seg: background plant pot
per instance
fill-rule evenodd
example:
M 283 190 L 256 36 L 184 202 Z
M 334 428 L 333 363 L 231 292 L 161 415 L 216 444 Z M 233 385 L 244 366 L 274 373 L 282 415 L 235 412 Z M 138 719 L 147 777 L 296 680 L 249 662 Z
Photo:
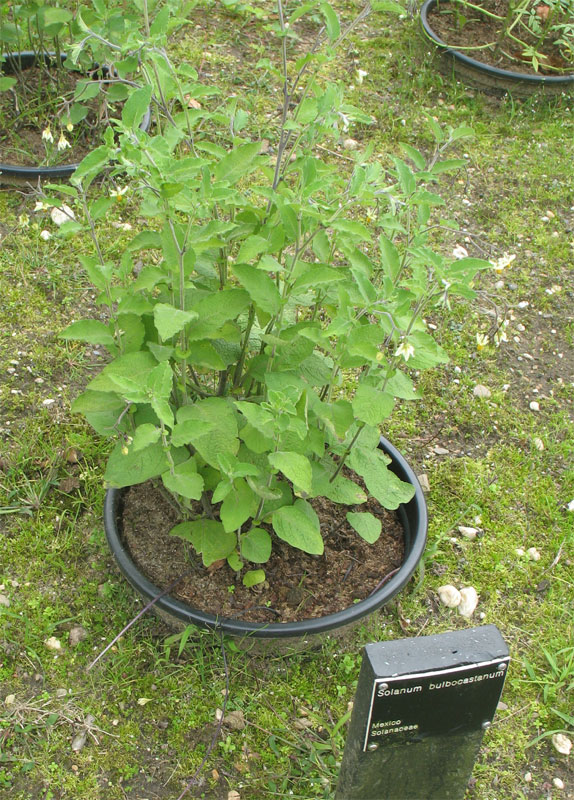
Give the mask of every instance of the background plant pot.
M 415 487 L 415 495 L 410 502 L 399 507 L 398 514 L 404 530 L 405 558 L 397 573 L 385 584 L 365 599 L 342 611 L 322 617 L 287 623 L 253 623 L 231 618 L 220 618 L 215 615 L 198 610 L 168 595 L 164 595 L 153 607 L 173 627 L 180 629 L 190 623 L 202 628 L 217 629 L 237 637 L 252 637 L 258 640 L 285 640 L 295 647 L 299 646 L 297 640 L 304 642 L 319 635 L 353 625 L 391 600 L 406 584 L 414 572 L 423 554 L 427 532 L 427 511 L 425 499 L 417 477 L 401 453 L 387 439 L 381 438 L 380 446 L 392 459 L 390 467 L 401 479 L 410 483 Z M 121 540 L 118 523 L 121 512 L 121 502 L 122 490 L 111 489 L 106 492 L 104 511 L 104 523 L 109 546 L 120 569 L 129 582 L 147 602 L 163 591 L 151 583 L 136 567 Z
M 538 92 L 555 95 L 574 91 L 574 74 L 562 75 L 545 75 L 521 73 L 490 66 L 448 46 L 433 30 L 428 19 L 429 12 L 437 5 L 437 0 L 425 0 L 420 12 L 421 22 L 424 32 L 440 50 L 443 71 L 450 72 L 453 68 L 456 75 L 467 85 L 492 93 L 509 93 L 515 96 L 528 96 Z
M 78 167 L 80 162 L 50 166 L 22 166 L 0 162 L 0 184 L 9 184 L 36 183 L 40 180 L 53 180 L 68 179 Z M 30 69 L 40 61 L 49 66 L 57 62 L 58 55 L 52 52 L 44 53 L 36 53 L 32 51 L 23 51 L 2 56 L 4 60 L 0 68 L 3 73 L 8 75 L 13 74 L 18 70 Z M 141 130 L 148 131 L 151 121 L 151 111 L 148 109 L 140 125 Z M 65 62 L 66 54 L 60 54 L 61 63 Z M 96 65 L 93 69 L 99 69 Z

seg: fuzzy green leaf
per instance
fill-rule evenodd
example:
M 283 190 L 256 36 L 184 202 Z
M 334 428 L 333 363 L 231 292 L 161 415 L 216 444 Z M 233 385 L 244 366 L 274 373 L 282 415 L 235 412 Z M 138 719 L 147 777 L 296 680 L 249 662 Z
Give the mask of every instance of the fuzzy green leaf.
M 198 315 L 192 311 L 182 311 L 168 304 L 159 303 L 154 306 L 154 323 L 159 334 L 164 341 L 170 338 L 181 331 L 188 323 L 196 319 Z
M 224 499 L 220 509 L 220 518 L 226 531 L 235 531 L 256 512 L 258 502 L 255 494 L 243 479 L 239 479 L 235 481 L 231 490 Z
M 356 391 L 352 404 L 353 411 L 357 419 L 370 425 L 377 425 L 384 421 L 392 412 L 395 401 L 392 396 L 366 384 L 360 384 Z
M 91 344 L 114 345 L 114 338 L 108 326 L 101 321 L 87 319 L 71 323 L 59 334 L 59 338 L 70 340 L 77 340 L 86 342 Z
M 266 563 L 270 557 L 272 548 L 272 542 L 270 534 L 266 530 L 259 528 L 252 528 L 249 532 L 241 537 L 240 550 L 241 548 L 241 556 L 245 559 L 254 563 Z
M 174 467 L 173 475 L 170 469 L 163 473 L 161 477 L 164 485 L 170 491 L 191 500 L 200 500 L 204 486 L 203 477 L 198 473 L 194 458 L 189 460 Z
M 249 588 L 265 581 L 265 572 L 262 568 L 257 570 L 250 570 L 245 573 L 242 580 L 244 585 Z
M 140 125 L 145 114 L 150 104 L 152 92 L 152 86 L 148 85 L 134 91 L 127 100 L 122 110 L 122 121 L 127 128 L 134 129 Z
M 224 180 L 232 184 L 236 183 L 239 179 L 246 176 L 257 166 L 255 162 L 262 145 L 258 142 L 241 145 L 233 149 L 225 156 L 221 160 L 214 169 L 214 175 L 217 180 Z
M 244 264 L 235 264 L 233 270 L 242 285 L 249 294 L 254 303 L 262 310 L 269 314 L 273 315 L 277 314 L 281 306 L 281 297 L 277 288 L 273 280 L 267 273 L 252 266 Z
M 366 541 L 371 544 L 377 541 L 380 536 L 382 529 L 381 521 L 377 519 L 374 515 L 369 512 L 349 512 L 345 515 L 347 520 L 358 534 Z
M 364 448 L 355 446 L 351 451 L 349 459 L 349 466 L 364 479 L 368 492 L 385 508 L 392 510 L 396 509 L 401 503 L 405 503 L 413 498 L 415 490 L 412 485 L 399 479 L 387 466 L 387 458 L 381 450 Z
M 206 462 L 217 469 L 219 468 L 218 455 L 224 453 L 236 455 L 239 448 L 239 441 L 237 437 L 237 421 L 232 405 L 223 398 L 207 398 L 181 408 L 177 411 L 177 423 L 195 422 L 206 423 L 204 430 L 199 430 L 197 434 L 191 433 L 190 442 Z
M 133 441 L 131 446 L 135 452 L 139 451 L 152 444 L 158 441 L 161 435 L 161 429 L 152 423 L 145 423 L 138 426 L 133 437 Z
M 111 486 L 118 488 L 139 484 L 158 476 L 166 470 L 169 466 L 166 454 L 160 441 L 136 452 L 131 446 L 126 454 L 124 450 L 126 444 L 119 442 L 110 455 L 104 476 L 104 480 Z
M 236 545 L 236 538 L 234 532 L 226 532 L 223 526 L 219 521 L 208 519 L 189 522 L 184 536 L 180 533 L 176 534 L 191 541 L 196 551 L 201 554 L 204 566 L 208 567 L 213 563 L 222 559 L 226 559 L 234 550 Z
M 321 555 L 324 550 L 324 544 L 321 536 L 319 520 L 312 507 L 304 500 L 298 498 L 293 505 L 283 506 L 274 512 L 272 518 L 273 529 L 278 537 L 292 546 L 305 552 L 311 554 Z
M 279 451 L 269 455 L 269 463 L 276 469 L 280 470 L 285 476 L 289 480 L 299 489 L 308 494 L 312 491 L 312 474 L 311 463 L 307 457 L 296 452 L 284 451 Z

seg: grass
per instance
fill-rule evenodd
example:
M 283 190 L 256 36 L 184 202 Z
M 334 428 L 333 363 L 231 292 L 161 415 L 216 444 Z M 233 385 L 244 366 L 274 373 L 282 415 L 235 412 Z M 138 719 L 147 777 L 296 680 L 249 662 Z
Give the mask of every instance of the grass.
M 330 76 L 352 86 L 350 100 L 375 116 L 376 124 L 347 133 L 386 162 L 403 140 L 428 153 L 433 145 L 425 113 L 444 125 L 472 125 L 477 138 L 462 142 L 456 156 L 465 155 L 467 170 L 444 187 L 445 215 L 467 231 L 441 245 L 463 244 L 475 255 L 518 255 L 505 274 L 483 276 L 479 301 L 469 308 L 453 308 L 441 322 L 441 341 L 453 358 L 445 368 L 421 379 L 423 400 L 397 412 L 386 432 L 429 482 L 430 532 L 424 567 L 399 598 L 343 641 L 328 640 L 320 651 L 284 658 L 239 651 L 226 641 L 230 686 L 227 712 L 237 711 L 245 726 L 226 727 L 190 795 L 219 800 L 235 789 L 243 800 L 332 798 L 345 737 L 344 719 L 356 685 L 363 643 L 426 634 L 495 622 L 510 646 L 512 661 L 501 707 L 484 741 L 466 800 L 567 797 L 551 780 L 573 781 L 570 761 L 555 751 L 544 733 L 571 727 L 572 555 L 574 516 L 566 507 L 574 497 L 573 275 L 574 215 L 571 171 L 574 118 L 571 98 L 517 100 L 483 96 L 440 74 L 414 22 L 375 15 L 352 36 Z M 56 231 L 47 218 L 35 213 L 31 192 L 0 191 L 2 329 L 0 333 L 1 402 L 0 507 L 0 591 L 11 605 L 1 606 L 0 677 L 0 796 L 17 800 L 107 800 L 176 798 L 197 769 L 213 737 L 226 683 L 219 638 L 194 631 L 183 644 L 153 616 L 137 622 L 90 673 L 87 665 L 141 607 L 114 568 L 105 544 L 101 516 L 105 446 L 68 408 L 102 358 L 97 349 L 68 346 L 57 339 L 57 331 L 89 309 L 94 298 L 76 256 L 90 247 L 82 238 L 41 240 L 40 230 Z M 274 18 L 270 3 L 257 3 L 258 17 L 239 3 L 223 7 L 202 3 L 173 44 L 174 55 L 195 64 L 227 94 L 236 93 L 250 115 L 249 132 L 272 139 L 275 124 L 272 75 L 252 70 L 261 55 L 279 59 L 265 25 Z M 444 583 L 475 586 L 481 601 L 471 622 L 438 604 L 436 590 Z M 491 329 L 494 307 L 508 319 L 507 342 L 476 352 L 476 333 Z M 473 542 L 459 536 L 458 525 L 475 525 L 481 532 Z M 121 231 L 109 228 L 107 247 L 121 250 Z M 126 205 L 117 208 L 115 219 L 139 224 Z M 87 637 L 72 647 L 68 631 L 81 625 Z M 478 383 L 491 389 L 491 397 L 477 398 L 473 390 Z M 74 752 L 71 741 L 86 731 L 86 746 Z M 538 562 L 516 552 L 533 547 L 541 554 Z M 62 642 L 58 652 L 45 647 L 50 636 Z M 333 152 L 348 155 L 342 142 L 332 142 Z M 31 217 L 28 227 L 18 225 L 23 212 Z M 357 68 L 369 72 L 358 85 Z M 343 17 L 354 9 L 341 5 Z

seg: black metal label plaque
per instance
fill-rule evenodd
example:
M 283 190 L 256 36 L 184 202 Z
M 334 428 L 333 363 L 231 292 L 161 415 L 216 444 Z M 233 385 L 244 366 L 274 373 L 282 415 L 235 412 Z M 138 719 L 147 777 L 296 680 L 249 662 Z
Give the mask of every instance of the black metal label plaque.
M 364 750 L 390 742 L 416 740 L 439 734 L 458 734 L 481 729 L 494 715 L 502 690 L 509 661 L 509 657 L 441 670 L 376 679 L 374 683 L 364 746 Z

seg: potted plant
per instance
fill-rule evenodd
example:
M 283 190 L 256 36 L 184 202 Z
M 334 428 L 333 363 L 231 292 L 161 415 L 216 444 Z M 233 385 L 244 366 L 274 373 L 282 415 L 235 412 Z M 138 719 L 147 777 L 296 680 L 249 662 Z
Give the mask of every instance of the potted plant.
M 546 92 L 557 93 L 571 90 L 574 86 L 574 29 L 572 22 L 574 6 L 570 0 L 480 0 L 473 2 L 466 0 L 426 0 L 421 9 L 421 20 L 424 32 L 440 49 L 445 57 L 444 63 L 454 67 L 455 71 L 463 80 L 486 90 L 506 91 L 525 96 L 542 89 Z
M 325 60 L 318 46 L 290 71 L 286 47 L 295 17 L 285 20 L 280 2 L 277 25 L 283 62 L 283 102 L 274 145 L 264 154 L 261 141 L 242 134 L 248 117 L 235 98 L 215 110 L 200 105 L 174 114 L 163 136 L 149 136 L 135 127 L 150 97 L 143 89 L 131 96 L 129 110 L 117 124 L 118 141 L 102 147 L 80 165 L 66 194 L 84 208 L 96 255 L 80 259 L 99 293 L 102 317 L 72 322 L 61 336 L 106 346 L 111 359 L 73 404 L 99 433 L 116 440 L 107 464 L 106 533 L 123 573 L 149 598 L 178 583 L 156 606 L 181 620 L 265 638 L 306 635 L 350 623 L 384 603 L 406 584 L 424 550 L 427 511 L 418 481 L 404 458 L 379 432 L 397 404 L 418 398 L 412 375 L 448 360 L 425 322 L 425 314 L 456 296 L 471 297 L 474 275 L 489 263 L 474 258 L 446 259 L 431 247 L 433 209 L 442 203 L 432 187 L 442 171 L 464 167 L 464 160 L 440 161 L 446 146 L 471 132 L 464 127 L 445 134 L 435 125 L 437 144 L 429 159 L 407 144 L 402 147 L 411 164 L 394 155 L 386 167 L 366 154 L 358 155 L 348 174 L 321 156 L 325 142 L 334 147 L 349 124 L 371 120 L 345 100 L 341 86 L 320 82 L 318 68 Z M 110 199 L 90 196 L 87 189 L 105 159 L 131 177 L 131 195 L 146 223 L 117 262 L 107 257 L 97 231 Z M 169 72 L 169 82 L 182 82 L 181 96 L 204 97 L 208 92 L 187 67 Z M 342 36 L 334 11 L 322 3 L 328 41 L 334 45 Z M 384 509 L 399 509 L 402 528 L 397 535 Z M 388 567 L 380 559 L 390 544 L 394 553 Z M 366 548 L 353 554 L 354 541 Z M 149 539 L 143 530 L 153 520 Z
M 125 7 L 113 9 L 96 2 L 93 9 L 82 7 L 74 13 L 65 7 L 28 0 L 16 4 L 0 3 L 0 146 L 2 150 L 0 182 L 37 182 L 39 178 L 58 179 L 69 177 L 86 154 L 98 144 L 117 103 L 125 101 L 132 90 L 139 63 L 127 50 L 130 44 L 130 28 L 139 27 L 139 13 Z M 142 120 L 143 127 L 150 126 L 149 112 Z

